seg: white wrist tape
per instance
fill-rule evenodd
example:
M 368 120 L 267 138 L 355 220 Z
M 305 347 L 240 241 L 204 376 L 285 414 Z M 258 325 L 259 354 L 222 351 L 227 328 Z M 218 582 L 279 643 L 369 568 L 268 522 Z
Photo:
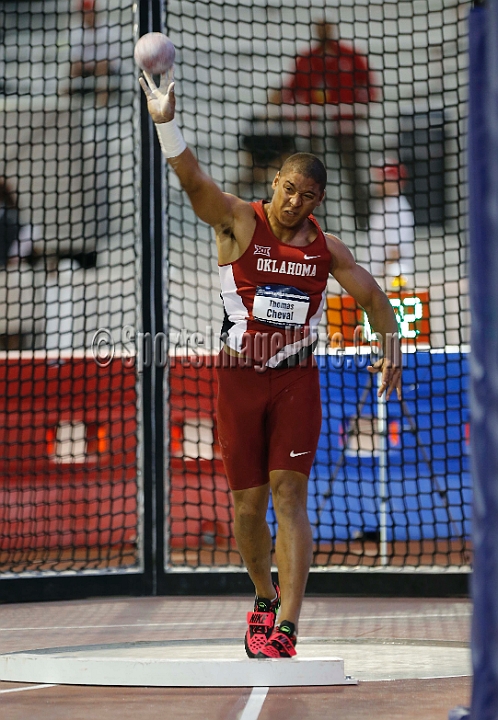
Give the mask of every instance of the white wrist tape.
M 180 130 L 177 125 L 175 119 L 168 122 L 156 124 L 155 125 L 161 148 L 163 153 L 166 158 L 171 158 L 176 157 L 182 153 L 187 147 L 187 145 Z

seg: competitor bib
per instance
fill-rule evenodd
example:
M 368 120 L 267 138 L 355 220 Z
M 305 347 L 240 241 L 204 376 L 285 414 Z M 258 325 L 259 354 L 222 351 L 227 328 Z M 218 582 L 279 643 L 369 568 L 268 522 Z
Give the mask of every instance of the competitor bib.
M 277 326 L 303 326 L 306 322 L 310 301 L 308 294 L 294 287 L 274 284 L 257 287 L 253 305 L 253 316 L 255 320 Z

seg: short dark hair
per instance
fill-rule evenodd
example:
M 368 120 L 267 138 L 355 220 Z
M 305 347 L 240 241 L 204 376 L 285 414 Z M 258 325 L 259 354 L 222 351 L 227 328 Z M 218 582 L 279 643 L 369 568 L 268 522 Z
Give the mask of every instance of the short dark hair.
M 324 165 L 318 157 L 310 153 L 297 153 L 288 157 L 283 164 L 280 171 L 281 174 L 291 171 L 297 172 L 305 177 L 310 178 L 316 182 L 320 187 L 321 192 L 324 192 L 327 182 L 327 172 Z

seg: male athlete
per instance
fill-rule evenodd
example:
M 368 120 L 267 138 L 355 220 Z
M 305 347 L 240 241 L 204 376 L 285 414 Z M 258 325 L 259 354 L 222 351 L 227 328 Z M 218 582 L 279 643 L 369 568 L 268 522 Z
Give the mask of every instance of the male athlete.
M 174 118 L 175 106 L 174 84 L 165 75 L 159 89 L 149 75 L 139 79 L 147 99 L 149 113 L 155 122 L 162 150 L 187 194 L 197 216 L 215 229 L 222 295 L 225 310 L 224 339 L 218 370 L 219 390 L 217 412 L 218 433 L 226 472 L 233 497 L 235 514 L 234 529 L 238 548 L 256 589 L 254 611 L 249 612 L 245 646 L 249 658 L 286 658 L 294 656 L 300 611 L 312 557 L 312 535 L 307 513 L 307 483 L 318 442 L 321 423 L 319 376 L 312 352 L 325 298 L 328 274 L 332 274 L 349 294 L 367 311 L 372 326 L 384 339 L 384 357 L 368 370 L 383 373 L 378 395 L 386 392 L 387 399 L 395 388 L 401 398 L 401 358 L 395 316 L 388 299 L 370 275 L 356 264 L 351 253 L 336 236 L 324 234 L 311 214 L 322 203 L 326 181 L 326 169 L 315 156 L 303 153 L 289 157 L 274 179 L 272 201 L 251 203 L 222 192 L 200 166 L 186 144 Z M 272 538 L 265 518 L 271 491 L 278 524 L 276 546 L 279 586 L 273 584 L 271 574 Z

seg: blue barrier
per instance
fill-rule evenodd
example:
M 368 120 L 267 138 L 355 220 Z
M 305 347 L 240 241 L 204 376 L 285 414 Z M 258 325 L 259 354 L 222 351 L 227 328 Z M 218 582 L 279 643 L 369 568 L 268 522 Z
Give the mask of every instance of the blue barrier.
M 447 539 L 469 537 L 471 517 L 471 487 L 468 453 L 468 361 L 465 353 L 435 353 L 419 352 L 404 355 L 403 406 L 393 395 L 387 404 L 387 447 L 386 540 Z M 357 417 L 360 403 L 364 401 L 359 416 L 367 428 L 363 438 L 371 443 L 377 411 L 376 379 L 369 390 L 370 375 L 366 369 L 365 357 L 345 356 L 342 369 L 337 367 L 337 358 L 322 355 L 319 360 L 322 394 L 322 431 L 309 485 L 308 509 L 315 541 L 342 541 L 354 538 L 356 533 L 375 532 L 379 530 L 379 453 L 373 448 L 356 448 L 352 442 L 344 453 L 345 434 L 349 423 Z M 274 525 L 274 514 L 271 508 L 267 519 Z

